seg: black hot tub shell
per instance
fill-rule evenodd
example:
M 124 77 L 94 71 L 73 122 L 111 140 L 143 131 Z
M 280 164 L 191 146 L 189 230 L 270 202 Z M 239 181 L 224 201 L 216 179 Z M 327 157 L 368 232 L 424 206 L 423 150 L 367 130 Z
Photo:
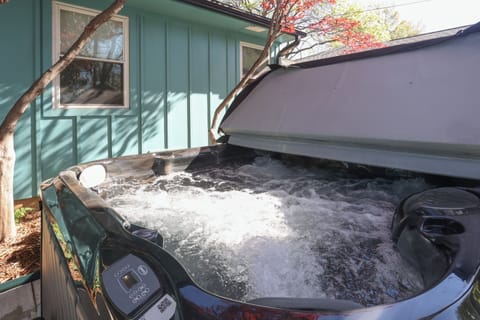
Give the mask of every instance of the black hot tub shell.
M 88 171 L 105 170 L 99 181 L 106 182 L 112 179 L 139 177 L 146 178 L 181 170 L 195 171 L 208 166 L 219 166 L 228 161 L 249 161 L 255 154 L 254 150 L 227 145 L 112 159 L 73 167 L 42 185 L 43 212 L 42 223 L 42 311 L 44 319 L 390 319 L 480 319 L 480 298 L 478 270 L 480 265 L 480 204 L 478 190 L 447 187 L 429 190 L 409 197 L 400 204 L 393 218 L 392 236 L 403 256 L 417 268 L 424 278 L 426 289 L 420 294 L 395 303 L 367 308 L 349 301 L 326 299 L 307 299 L 267 297 L 245 303 L 224 298 L 204 290 L 194 283 L 180 263 L 162 248 L 162 236 L 150 230 L 143 230 L 125 220 L 104 202 L 94 189 L 85 187 L 89 182 Z

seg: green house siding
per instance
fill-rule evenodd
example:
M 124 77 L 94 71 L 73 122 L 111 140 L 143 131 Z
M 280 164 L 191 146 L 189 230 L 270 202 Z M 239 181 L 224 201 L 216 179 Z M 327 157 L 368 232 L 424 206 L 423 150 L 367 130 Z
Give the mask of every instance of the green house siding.
M 0 40 L 2 38 L 0 66 L 0 119 L 4 118 L 9 109 L 20 95 L 29 87 L 35 78 L 39 67 L 39 52 L 38 30 L 39 24 L 37 3 L 22 1 L 13 1 L 0 7 Z M 36 173 L 36 125 L 35 121 L 37 106 L 35 102 L 24 115 L 18 125 L 15 137 L 15 143 L 16 155 L 18 164 L 15 169 L 15 188 L 17 195 L 30 195 L 33 191 L 33 184 L 37 185 Z
M 37 194 L 38 183 L 55 175 L 61 170 L 78 163 L 99 159 L 171 149 L 200 146 L 208 143 L 207 133 L 215 108 L 239 80 L 239 41 L 245 41 L 262 45 L 263 39 L 240 32 L 191 22 L 149 11 L 143 11 L 134 0 L 130 1 L 138 7 L 126 7 L 120 14 L 129 17 L 129 27 L 130 109 L 53 109 L 50 87 L 35 102 L 23 117 L 16 132 L 15 143 L 17 158 L 15 172 L 15 198 L 28 197 Z M 0 62 L 0 119 L 2 119 L 13 103 L 41 72 L 52 64 L 52 3 L 48 0 L 19 0 L 0 6 L 0 38 L 2 42 L 2 58 Z M 67 1 L 76 5 L 99 9 L 110 2 L 86 1 Z

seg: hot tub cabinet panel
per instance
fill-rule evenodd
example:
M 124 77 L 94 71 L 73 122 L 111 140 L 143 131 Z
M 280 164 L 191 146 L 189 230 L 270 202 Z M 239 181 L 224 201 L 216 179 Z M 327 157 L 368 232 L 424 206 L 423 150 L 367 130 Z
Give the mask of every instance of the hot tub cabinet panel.
M 103 200 L 95 190 L 97 185 L 114 179 L 149 178 L 176 171 L 195 171 L 210 166 L 220 166 L 230 161 L 250 162 L 255 156 L 257 151 L 225 144 L 210 147 L 149 154 L 140 156 L 119 158 L 79 165 L 42 184 L 43 215 L 42 220 L 42 311 L 45 319 L 249 319 L 361 320 L 368 319 L 402 320 L 409 319 L 480 319 L 480 280 L 479 276 L 480 256 L 480 210 L 478 189 L 443 188 L 431 190 L 407 198 L 397 209 L 392 224 L 392 235 L 406 259 L 411 260 L 426 280 L 427 288 L 419 294 L 392 304 L 365 307 L 350 301 L 327 299 L 310 299 L 267 297 L 244 303 L 223 297 L 206 291 L 197 285 L 178 261 L 161 247 L 161 236 L 131 224 L 123 218 Z M 299 158 L 297 162 L 304 161 L 322 163 L 317 159 Z

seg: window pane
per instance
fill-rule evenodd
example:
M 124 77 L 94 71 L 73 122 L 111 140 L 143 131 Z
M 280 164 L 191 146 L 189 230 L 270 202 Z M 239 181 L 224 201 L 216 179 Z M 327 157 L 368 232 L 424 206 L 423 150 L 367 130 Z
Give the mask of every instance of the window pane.
M 250 69 L 259 57 L 261 54 L 262 50 L 245 46 L 242 46 L 242 75 L 246 74 Z M 267 63 L 265 63 L 261 66 L 265 67 Z
M 83 104 L 108 105 L 121 106 L 125 105 L 124 101 L 123 86 L 123 65 L 118 63 L 111 63 L 87 60 L 80 59 L 76 59 L 60 75 L 60 105 L 73 104 Z
M 123 60 L 123 27 L 122 22 L 110 20 L 103 25 L 97 30 L 81 52 L 80 56 L 104 59 Z M 79 36 L 93 16 L 65 10 L 60 10 L 60 48 L 61 54 L 65 53 Z

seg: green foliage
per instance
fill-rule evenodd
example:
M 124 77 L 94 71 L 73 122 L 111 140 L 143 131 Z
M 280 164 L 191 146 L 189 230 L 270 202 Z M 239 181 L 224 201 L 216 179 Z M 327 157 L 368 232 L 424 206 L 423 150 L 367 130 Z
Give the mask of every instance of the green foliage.
M 416 35 L 422 31 L 420 25 L 401 18 L 397 10 L 392 6 L 381 0 L 376 4 L 370 6 L 366 6 L 360 2 L 356 2 L 353 0 L 336 0 L 334 4 L 328 3 L 318 4 L 306 14 L 308 20 L 314 22 L 322 20 L 325 16 L 342 17 L 348 18 L 360 22 L 358 28 L 361 33 L 373 35 L 376 40 L 383 42 Z M 262 0 L 221 0 L 219 1 L 236 8 L 260 15 L 268 15 L 262 6 Z
M 360 1 L 352 0 L 329 0 L 319 2 L 303 12 L 302 18 L 295 22 L 295 28 L 308 34 L 296 50 L 292 51 L 289 57 L 292 58 L 304 56 L 301 52 L 306 51 L 308 55 L 333 48 L 347 48 L 354 51 L 358 49 L 371 48 L 382 46 L 392 40 L 413 36 L 419 34 L 421 30 L 420 26 L 402 18 L 394 6 L 387 4 L 381 0 L 376 4 L 367 6 Z M 223 3 L 255 14 L 269 17 L 269 12 L 262 4 L 266 0 L 218 0 Z M 359 48 L 354 47 L 356 42 Z
M 14 215 L 15 219 L 15 223 L 17 224 L 21 223 L 20 222 L 28 213 L 33 211 L 35 209 L 31 208 L 25 207 L 21 207 L 17 209 L 15 209 Z
M 333 7 L 332 14 L 336 16 L 342 16 L 350 18 L 360 22 L 359 28 L 361 32 L 373 35 L 376 39 L 376 40 L 384 42 L 416 35 L 421 32 L 421 27 L 409 21 L 402 19 L 399 13 L 394 7 L 382 4 L 379 0 L 379 3 L 369 7 L 347 0 L 337 0 L 335 6 Z

